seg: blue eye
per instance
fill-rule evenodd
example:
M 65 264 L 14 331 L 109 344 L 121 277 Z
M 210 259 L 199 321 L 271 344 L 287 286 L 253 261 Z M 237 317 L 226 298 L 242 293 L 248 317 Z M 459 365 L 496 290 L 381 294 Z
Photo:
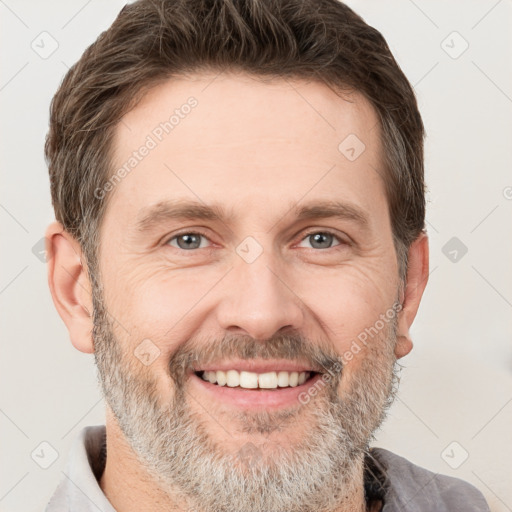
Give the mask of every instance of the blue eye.
M 340 238 L 332 233 L 325 231 L 318 231 L 307 234 L 303 241 L 310 239 L 310 242 L 314 249 L 327 249 L 331 248 L 334 240 L 338 240 L 340 242 L 333 246 L 341 245 Z
M 175 236 L 170 239 L 167 243 L 170 245 L 179 249 L 188 250 L 203 248 L 205 246 L 201 244 L 201 239 L 208 240 L 205 236 L 200 233 L 191 232 L 189 233 L 183 233 Z M 178 246 L 172 245 L 175 240 Z
M 314 231 L 306 235 L 301 241 L 298 246 L 315 249 L 329 249 L 345 243 L 340 237 L 328 231 Z M 166 244 L 178 249 L 189 251 L 208 247 L 209 239 L 204 234 L 197 232 L 183 232 L 185 233 L 178 234 L 169 239 Z M 302 245 L 302 244 L 309 239 L 310 246 L 309 247 Z

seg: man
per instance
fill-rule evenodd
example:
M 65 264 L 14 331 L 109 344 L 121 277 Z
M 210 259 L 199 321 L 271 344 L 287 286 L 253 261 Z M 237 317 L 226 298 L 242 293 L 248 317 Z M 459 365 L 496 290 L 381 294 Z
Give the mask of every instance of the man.
M 67 74 L 52 103 L 46 148 L 56 220 L 46 232 L 51 293 L 76 349 L 94 355 L 106 404 L 106 426 L 85 427 L 76 441 L 65 476 L 45 510 L 253 512 L 293 512 L 489 510 L 480 492 L 465 482 L 429 472 L 388 451 L 368 446 L 393 398 L 397 380 L 397 360 L 411 351 L 410 329 L 427 282 L 428 261 L 423 172 L 423 126 L 413 91 L 381 35 L 346 6 L 334 0 L 239 1 L 141 0 L 127 6 Z

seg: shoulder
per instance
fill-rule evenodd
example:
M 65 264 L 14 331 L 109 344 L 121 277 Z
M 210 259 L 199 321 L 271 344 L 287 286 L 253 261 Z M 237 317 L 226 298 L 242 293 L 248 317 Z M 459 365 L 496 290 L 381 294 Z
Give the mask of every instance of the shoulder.
M 435 473 L 416 465 L 402 457 L 382 448 L 372 448 L 369 455 L 384 477 L 385 495 L 383 512 L 392 512 L 400 510 L 407 510 L 411 512 L 451 512 L 459 510 L 466 512 L 489 512 L 489 508 L 485 499 L 480 491 L 464 480 Z

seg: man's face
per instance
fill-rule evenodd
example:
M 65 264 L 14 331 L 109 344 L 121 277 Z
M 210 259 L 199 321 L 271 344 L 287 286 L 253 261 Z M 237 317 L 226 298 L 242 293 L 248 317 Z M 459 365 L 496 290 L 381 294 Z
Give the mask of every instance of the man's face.
M 336 478 L 341 489 L 357 476 L 357 465 L 391 395 L 399 293 L 398 269 L 384 187 L 379 126 L 375 112 L 359 93 L 353 93 L 347 102 L 323 84 L 281 80 L 267 84 L 245 75 L 200 75 L 186 79 L 173 79 L 152 89 L 117 127 L 113 167 L 119 169 L 138 151 L 137 164 L 114 186 L 101 229 L 99 269 L 103 292 L 96 291 L 95 344 L 96 356 L 107 401 L 126 439 L 164 485 L 175 484 L 187 493 L 217 471 L 203 487 L 203 497 L 221 509 L 212 487 L 232 475 L 230 494 L 244 475 L 265 488 L 277 477 L 291 485 L 293 474 L 302 471 L 304 479 Z M 190 202 L 215 210 L 217 217 L 201 215 L 197 208 L 176 216 L 177 207 Z M 317 506 L 311 488 L 298 490 L 296 480 L 291 495 Z M 343 204 L 340 215 L 325 216 L 323 208 Z M 161 127 L 178 108 L 172 129 Z M 181 108 L 191 96 L 195 99 L 193 108 Z M 283 510 L 295 503 L 282 501 Z

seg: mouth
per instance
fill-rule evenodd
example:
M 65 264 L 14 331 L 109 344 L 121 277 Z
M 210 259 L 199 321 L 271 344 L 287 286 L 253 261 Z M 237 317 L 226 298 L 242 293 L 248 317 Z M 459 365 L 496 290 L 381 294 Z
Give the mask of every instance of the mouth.
M 239 361 L 214 365 L 199 369 L 193 371 L 191 380 L 194 387 L 209 398 L 228 406 L 239 408 L 265 410 L 286 407 L 301 406 L 300 396 L 304 393 L 320 379 L 322 374 L 316 369 L 303 365 L 299 365 L 286 361 Z
M 244 389 L 278 389 L 292 387 L 296 387 L 305 383 L 315 372 L 306 371 L 302 372 L 274 371 L 262 373 L 258 373 L 246 371 L 239 371 L 231 369 L 227 371 L 218 370 L 197 372 L 195 374 L 204 380 L 219 386 L 226 386 L 232 388 L 238 387 Z

